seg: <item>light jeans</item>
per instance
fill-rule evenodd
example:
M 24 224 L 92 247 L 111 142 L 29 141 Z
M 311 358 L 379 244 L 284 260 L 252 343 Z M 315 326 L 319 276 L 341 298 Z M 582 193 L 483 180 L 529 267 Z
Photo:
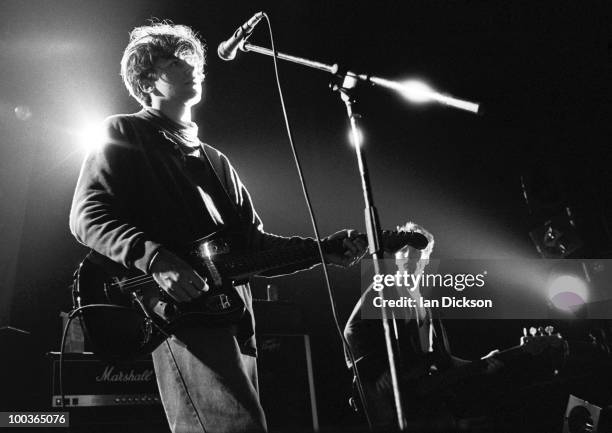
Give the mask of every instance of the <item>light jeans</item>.
M 163 404 L 172 433 L 237 433 L 266 432 L 265 416 L 259 400 L 258 391 L 256 358 L 241 353 L 232 329 L 195 327 L 182 330 L 162 343 L 152 354 L 158 386 Z

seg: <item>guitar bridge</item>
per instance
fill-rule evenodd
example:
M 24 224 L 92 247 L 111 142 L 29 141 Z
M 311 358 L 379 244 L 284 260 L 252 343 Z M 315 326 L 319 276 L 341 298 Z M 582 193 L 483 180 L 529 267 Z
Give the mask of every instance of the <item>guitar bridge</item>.
M 209 307 L 213 310 L 218 311 L 223 311 L 228 309 L 232 307 L 232 304 L 229 298 L 226 294 L 220 294 L 210 298 L 207 303 Z

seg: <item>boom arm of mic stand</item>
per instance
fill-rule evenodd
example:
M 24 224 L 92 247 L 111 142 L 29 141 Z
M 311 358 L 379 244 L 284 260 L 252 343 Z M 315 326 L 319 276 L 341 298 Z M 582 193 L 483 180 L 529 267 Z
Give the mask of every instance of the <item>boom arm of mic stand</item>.
M 430 96 L 432 101 L 458 109 L 471 112 L 475 114 L 481 114 L 480 105 L 477 103 L 456 98 L 435 92 L 432 92 Z M 362 81 L 374 86 L 381 87 L 403 93 L 403 84 L 399 82 L 365 74 L 359 74 L 349 71 L 342 73 L 342 77 L 349 77 L 355 80 Z M 337 64 L 330 65 L 300 57 L 277 52 L 277 58 L 283 60 L 320 70 L 337 76 L 339 69 Z M 245 41 L 238 48 L 245 52 L 254 52 L 269 56 L 274 56 L 274 52 L 270 49 L 251 44 Z
M 335 75 L 338 71 L 338 64 L 330 65 L 300 57 L 285 54 L 277 51 L 276 55 L 278 59 L 287 61 L 323 71 Z M 245 52 L 254 52 L 272 57 L 274 54 L 273 50 L 255 45 L 244 41 L 238 48 Z
M 277 51 L 276 54 L 277 58 L 286 61 L 326 72 L 336 76 L 340 69 L 338 64 L 331 65 L 292 55 L 287 54 Z M 342 76 L 350 77 L 354 79 L 366 82 L 372 85 L 379 85 L 383 87 L 391 88 L 393 87 L 385 85 L 390 80 L 379 79 L 380 83 L 376 80 L 372 80 L 371 78 L 376 78 L 365 74 L 357 74 L 350 71 L 342 72 Z M 252 44 L 245 41 L 239 45 L 239 50 L 246 52 L 253 52 L 271 57 L 275 56 L 273 50 Z

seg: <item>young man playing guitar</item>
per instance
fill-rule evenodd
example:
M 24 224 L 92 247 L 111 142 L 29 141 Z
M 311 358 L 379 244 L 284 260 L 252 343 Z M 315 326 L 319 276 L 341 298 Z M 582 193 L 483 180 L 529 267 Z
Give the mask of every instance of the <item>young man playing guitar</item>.
M 459 420 L 443 406 L 445 389 L 441 386 L 429 391 L 423 386 L 416 390 L 413 385 L 423 385 L 424 379 L 433 372 L 443 372 L 470 366 L 471 362 L 452 355 L 443 322 L 432 313 L 431 309 L 425 308 L 416 302 L 415 308 L 391 309 L 388 313 L 394 316 L 390 319 L 396 349 L 395 353 L 409 431 L 452 431 L 466 429 L 476 430 L 485 426 L 483 418 Z M 371 304 L 373 296 L 379 296 L 371 287 L 366 290 L 353 309 L 344 331 L 345 336 L 354 354 L 363 383 L 369 417 L 375 427 L 380 430 L 393 429 L 396 423 L 396 416 L 382 325 L 380 320 L 362 319 L 362 309 L 366 303 Z M 434 245 L 434 236 L 424 228 L 409 222 L 401 230 L 412 231 L 423 234 L 427 239 L 427 247 L 421 250 L 406 246 L 394 253 L 396 271 L 418 275 L 426 270 Z M 484 357 L 475 374 L 482 375 L 491 375 L 503 368 L 503 363 L 493 356 L 498 351 L 493 351 Z M 397 293 L 386 293 L 390 297 L 409 296 L 417 301 L 422 295 L 420 285 L 413 288 L 397 287 Z M 347 359 L 348 368 L 353 368 L 351 362 Z M 355 404 L 358 396 L 354 394 L 353 399 Z
M 144 107 L 139 113 L 113 116 L 106 120 L 104 143 L 89 154 L 83 164 L 74 196 L 70 217 L 70 228 L 76 238 L 97 253 L 129 269 L 148 274 L 176 304 L 182 305 L 207 295 L 211 282 L 177 254 L 178 248 L 223 228 L 242 235 L 245 250 L 256 252 L 295 245 L 312 244 L 313 240 L 296 237 L 287 238 L 265 233 L 247 190 L 227 158 L 214 148 L 199 141 L 197 125 L 192 121 L 192 109 L 202 98 L 205 58 L 203 45 L 191 28 L 179 25 L 156 24 L 133 29 L 121 63 L 121 73 L 128 91 Z M 161 397 L 173 433 L 197 432 L 208 433 L 266 431 L 266 420 L 258 398 L 253 316 L 251 306 L 251 295 L 248 283 L 234 287 L 246 306 L 246 313 L 235 323 L 215 327 L 193 326 L 178 330 L 154 350 L 153 359 Z M 326 251 L 327 262 L 348 267 L 365 253 L 365 241 L 351 230 L 344 230 L 324 240 L 329 247 L 331 239 L 341 247 Z M 283 274 L 314 265 L 314 261 L 284 268 Z
M 551 431 L 550 426 L 561 420 L 563 407 L 557 404 L 558 399 L 568 395 L 567 390 L 553 392 L 556 373 L 568 357 L 567 342 L 551 329 L 531 330 L 530 335 L 524 335 L 517 346 L 502 351 L 494 350 L 476 362 L 453 357 L 443 323 L 431 309 L 422 307 L 417 301 L 414 308 L 388 309 L 393 338 L 394 350 L 405 414 L 409 431 L 449 432 L 460 431 L 502 433 Z M 372 423 L 382 431 L 393 428 L 397 422 L 386 350 L 381 321 L 362 318 L 362 312 L 377 294 L 370 285 L 356 304 L 345 328 L 344 333 L 353 351 L 363 384 L 367 409 Z M 394 254 L 394 271 L 416 275 L 424 273 L 434 246 L 434 238 L 426 229 L 408 222 L 402 229 L 424 234 L 428 241 L 427 247 L 421 250 L 406 246 Z M 422 296 L 429 298 L 431 287 L 422 290 L 418 283 L 413 287 L 393 287 L 386 295 L 390 300 L 395 296 L 408 296 L 416 300 Z M 525 407 L 538 408 L 537 417 L 532 411 L 527 417 Z M 542 395 L 553 401 L 547 406 L 542 403 Z M 353 368 L 351 362 L 347 360 L 348 368 Z

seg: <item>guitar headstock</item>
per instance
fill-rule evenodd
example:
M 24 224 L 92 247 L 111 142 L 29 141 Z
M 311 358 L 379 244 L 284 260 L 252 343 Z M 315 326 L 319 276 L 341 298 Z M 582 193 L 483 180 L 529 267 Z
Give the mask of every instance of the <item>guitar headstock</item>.
M 523 350 L 533 355 L 538 355 L 548 348 L 563 348 L 567 345 L 561 334 L 555 331 L 554 327 L 549 325 L 545 327 L 530 327 L 528 331 L 527 328 L 523 328 L 523 335 L 520 340 L 520 345 L 522 346 Z
M 429 242 L 426 236 L 421 233 L 414 231 L 409 231 L 399 230 L 395 231 L 387 230 L 383 230 L 381 236 L 381 246 L 385 253 L 393 254 L 406 246 L 410 246 L 421 251 L 428 246 Z M 343 251 L 342 239 L 325 239 L 325 249 L 328 251 Z M 367 241 L 367 236 L 363 234 L 359 236 Z

